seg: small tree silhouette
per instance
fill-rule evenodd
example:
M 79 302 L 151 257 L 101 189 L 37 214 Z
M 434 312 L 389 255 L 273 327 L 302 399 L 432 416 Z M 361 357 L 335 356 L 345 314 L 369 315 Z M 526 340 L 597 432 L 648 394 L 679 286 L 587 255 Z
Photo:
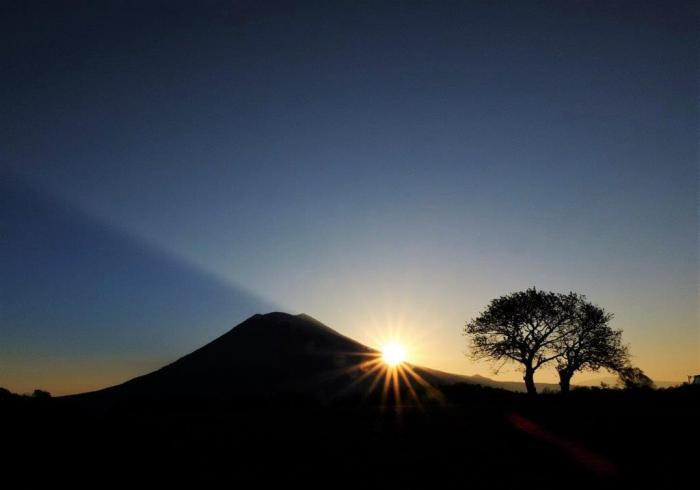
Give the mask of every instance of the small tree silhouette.
M 51 398 L 51 396 L 50 392 L 38 389 L 35 389 L 32 395 L 33 398 L 42 400 Z
M 655 386 L 651 378 L 650 378 L 639 368 L 628 365 L 617 370 L 620 381 L 625 389 L 654 389 Z
M 627 347 L 622 344 L 622 331 L 612 329 L 609 324 L 613 316 L 602 308 L 587 302 L 585 296 L 579 295 L 574 302 L 568 304 L 573 308 L 571 315 L 572 321 L 565 327 L 566 331 L 563 335 L 558 336 L 558 340 L 552 348 L 561 354 L 556 361 L 556 368 L 559 375 L 561 392 L 565 394 L 570 390 L 570 381 L 575 373 L 582 370 L 591 370 L 596 371 L 602 368 L 606 368 L 612 371 L 618 371 L 629 364 L 629 353 Z

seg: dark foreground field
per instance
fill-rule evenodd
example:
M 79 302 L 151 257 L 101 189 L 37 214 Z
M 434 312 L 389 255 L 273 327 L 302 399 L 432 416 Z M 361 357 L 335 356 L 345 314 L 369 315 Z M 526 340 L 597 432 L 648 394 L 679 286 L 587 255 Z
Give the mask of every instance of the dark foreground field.
M 689 387 L 652 392 L 576 391 L 565 398 L 545 394 L 534 399 L 514 393 L 463 385 L 443 390 L 444 400 L 425 401 L 421 406 L 385 406 L 369 401 L 348 401 L 327 406 L 299 401 L 214 401 L 124 402 L 109 405 L 59 399 L 39 400 L 21 397 L 0 401 L 0 417 L 3 422 L 4 474 L 15 474 L 28 480 L 97 486 L 118 482 L 141 482 L 154 479 L 162 483 L 194 481 L 232 488 L 241 482 L 246 488 L 271 483 L 309 487 L 340 487 L 500 488 L 561 487 L 620 488 L 653 484 L 674 487 L 694 472 L 699 431 L 697 421 L 700 391 Z

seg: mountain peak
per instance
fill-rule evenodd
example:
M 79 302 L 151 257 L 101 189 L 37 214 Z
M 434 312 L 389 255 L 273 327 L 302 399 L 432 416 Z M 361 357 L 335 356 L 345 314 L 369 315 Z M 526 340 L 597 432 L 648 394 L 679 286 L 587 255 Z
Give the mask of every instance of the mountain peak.
M 342 335 L 313 317 L 307 314 L 303 313 L 295 315 L 284 312 L 275 311 L 263 314 L 255 314 L 230 330 L 229 333 L 217 339 L 212 343 L 216 342 L 234 332 L 253 330 L 256 336 L 269 336 L 274 334 L 288 336 L 290 333 L 296 336 L 301 335 L 318 334 L 322 332 L 326 336 L 330 336 L 344 339 L 355 344 L 362 347 L 361 351 L 367 350 L 364 346 Z M 272 341 L 272 336 L 267 338 Z

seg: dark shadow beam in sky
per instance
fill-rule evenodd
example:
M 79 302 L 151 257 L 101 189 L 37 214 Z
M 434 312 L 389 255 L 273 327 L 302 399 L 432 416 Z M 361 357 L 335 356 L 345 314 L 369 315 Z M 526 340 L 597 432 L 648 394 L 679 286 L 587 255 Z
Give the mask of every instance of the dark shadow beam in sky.
M 80 210 L 14 176 L 3 175 L 0 181 L 1 264 L 0 283 L 0 354 L 6 371 L 21 377 L 22 368 L 14 363 L 39 365 L 43 369 L 51 369 L 51 359 L 71 359 L 77 362 L 86 359 L 171 359 L 216 337 L 251 314 L 275 309 L 271 303 L 242 288 L 230 284 L 111 226 L 98 222 Z M 0 379 L 0 385 L 13 385 L 14 379 Z

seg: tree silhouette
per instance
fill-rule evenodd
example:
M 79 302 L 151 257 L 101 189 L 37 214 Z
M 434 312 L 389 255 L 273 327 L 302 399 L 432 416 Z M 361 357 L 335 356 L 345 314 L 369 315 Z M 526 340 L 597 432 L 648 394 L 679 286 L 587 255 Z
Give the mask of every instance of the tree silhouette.
M 628 365 L 618 369 L 618 374 L 620 381 L 625 389 L 654 389 L 654 382 L 639 368 Z
M 595 371 L 602 368 L 606 368 L 612 371 L 618 371 L 628 364 L 629 355 L 627 347 L 622 344 L 622 331 L 612 329 L 609 324 L 613 316 L 602 308 L 587 302 L 584 295 L 576 295 L 576 301 L 567 305 L 573 308 L 570 315 L 574 320 L 565 327 L 566 331 L 558 336 L 558 340 L 553 347 L 555 352 L 560 354 L 556 359 L 556 369 L 559 375 L 561 393 L 568 393 L 572 376 L 577 372 L 585 369 Z
M 32 395 L 33 398 L 38 399 L 47 399 L 51 398 L 51 396 L 50 392 L 38 389 L 35 389 Z
M 536 394 L 534 374 L 543 365 L 558 358 L 563 354 L 554 347 L 560 344 L 562 335 L 566 335 L 575 319 L 573 315 L 579 296 L 574 293 L 562 294 L 538 290 L 534 287 L 523 291 L 513 293 L 494 299 L 478 317 L 466 323 L 464 332 L 471 340 L 470 353 L 472 358 L 518 363 L 522 365 L 527 393 Z

